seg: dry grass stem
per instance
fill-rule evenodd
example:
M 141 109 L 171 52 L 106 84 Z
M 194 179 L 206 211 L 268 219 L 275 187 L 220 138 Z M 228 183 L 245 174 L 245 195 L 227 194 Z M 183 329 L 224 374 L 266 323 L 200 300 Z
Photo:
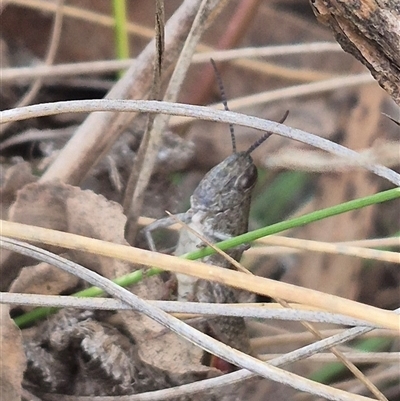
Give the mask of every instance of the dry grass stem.
M 215 110 L 207 107 L 161 102 L 139 100 L 135 101 L 113 100 L 106 99 L 100 100 L 59 102 L 29 106 L 23 108 L 8 110 L 0 112 L 0 121 L 3 123 L 22 120 L 30 118 L 72 112 L 84 112 L 103 111 L 102 116 L 106 117 L 110 111 L 128 112 L 137 111 L 196 117 L 200 119 L 229 123 L 269 132 L 302 142 L 342 157 L 352 159 L 368 170 L 388 180 L 397 186 L 400 186 L 400 175 L 392 170 L 380 165 L 370 164 L 356 152 L 333 142 L 315 135 L 274 122 L 229 111 Z M 54 178 L 60 179 L 67 182 L 77 174 L 78 170 L 73 162 L 78 162 L 77 157 L 82 163 L 88 164 L 82 160 L 84 150 L 87 159 L 87 145 L 98 149 L 102 148 L 101 143 L 91 143 L 98 133 L 91 125 L 90 140 L 86 139 L 83 147 L 81 142 L 77 148 L 74 144 L 78 140 L 81 134 L 76 133 L 63 150 L 58 159 L 40 180 L 44 182 L 49 181 L 57 170 L 61 169 Z M 59 161 L 71 152 L 74 148 L 73 160 L 69 160 L 70 169 L 62 170 Z M 84 123 L 78 131 L 83 128 Z M 80 175 L 79 179 L 84 178 Z
M 52 261 L 51 263 L 101 288 L 114 297 L 137 308 L 148 316 L 198 345 L 209 352 L 257 374 L 304 391 L 320 395 L 333 400 L 339 399 L 344 401 L 361 400 L 371 400 L 371 399 L 332 388 L 300 377 L 291 373 L 283 371 L 273 366 L 288 363 L 308 355 L 315 350 L 319 343 L 332 348 L 332 338 L 323 340 L 317 343 L 275 359 L 267 365 L 254 358 L 233 349 L 213 339 L 175 319 L 129 292 L 119 287 L 103 277 L 68 260 L 64 260 L 64 264 L 60 264 L 54 259 L 51 253 L 30 245 L 11 240 L 2 239 L 2 247 L 25 254 L 30 254 L 31 250 L 35 250 L 41 254 L 41 260 Z M 367 328 L 355 328 L 349 330 L 338 337 L 343 341 L 347 332 L 356 333 L 371 330 Z M 232 374 L 218 378 L 219 384 L 232 381 Z M 245 371 L 236 372 L 242 379 L 247 377 L 252 373 Z M 205 386 L 216 379 L 201 381 L 201 389 L 203 390 Z M 190 392 L 192 393 L 196 383 L 191 383 Z M 296 358 L 292 359 L 295 352 Z M 235 377 L 235 381 L 239 380 Z
M 335 399 L 335 394 L 342 397 L 343 400 L 350 400 L 348 393 L 325 386 L 300 377 L 291 373 L 286 372 L 271 365 L 267 365 L 254 358 L 233 349 L 215 340 L 172 317 L 126 290 L 109 281 L 109 280 L 95 273 L 72 262 L 65 260 L 63 264 L 59 264 L 56 259 L 52 260 L 53 254 L 30 245 L 11 240 L 3 239 L 1 245 L 7 249 L 17 251 L 18 253 L 31 254 L 31 250 L 35 250 L 41 254 L 41 260 L 51 261 L 52 264 L 87 281 L 93 285 L 98 286 L 112 296 L 132 306 L 136 307 L 142 312 L 153 319 L 209 352 L 239 366 L 241 366 L 262 376 L 294 387 L 302 390 L 323 395 L 330 399 Z M 352 400 L 368 400 L 369 398 L 355 396 Z M 285 355 L 285 360 L 289 356 Z
M 297 321 L 306 320 L 314 322 L 326 323 L 353 326 L 358 325 L 368 327 L 376 327 L 376 326 L 362 320 L 354 319 L 342 314 L 331 313 L 304 305 L 292 304 L 290 309 L 276 307 L 279 305 L 241 304 L 217 304 L 165 301 L 148 301 L 153 305 L 164 311 L 182 319 L 186 319 L 194 317 L 215 315 L 230 316 L 238 316 L 262 319 L 271 319 Z M 85 298 L 70 296 L 60 296 L 33 294 L 10 293 L 2 292 L 0 295 L 0 303 L 7 304 L 36 306 L 45 307 L 68 308 L 99 310 L 128 310 L 132 308 L 117 300 L 105 298 Z M 59 262 L 62 263 L 62 257 Z
M 165 270 L 181 273 L 204 279 L 218 282 L 275 298 L 284 299 L 289 302 L 296 302 L 322 308 L 328 311 L 341 313 L 345 311 L 348 316 L 368 321 L 381 327 L 399 331 L 400 317 L 391 312 L 367 305 L 316 291 L 307 289 L 260 277 L 211 266 L 198 262 L 190 261 L 168 255 L 159 254 L 132 247 L 120 245 L 62 232 L 5 221 L 1 221 L 1 229 L 2 235 L 25 240 L 61 246 L 66 248 L 75 249 L 145 265 L 151 267 L 155 266 Z
M 35 78 L 44 78 L 48 79 L 68 76 L 85 75 L 91 75 L 94 73 L 106 73 L 118 71 L 129 68 L 136 59 L 128 59 L 126 60 L 103 60 L 51 65 L 41 65 L 28 67 L 6 68 L 2 69 L 2 81 L 6 83 L 15 81 L 22 82 L 28 81 Z M 238 58 L 245 58 L 267 57 L 279 55 L 287 55 L 300 54 L 314 52 L 332 52 L 341 51 L 340 47 L 335 43 L 331 42 L 317 42 L 292 45 L 272 46 L 231 49 L 227 50 L 209 51 L 194 54 L 190 64 L 196 64 L 209 63 L 210 57 L 216 61 L 227 61 L 234 60 Z

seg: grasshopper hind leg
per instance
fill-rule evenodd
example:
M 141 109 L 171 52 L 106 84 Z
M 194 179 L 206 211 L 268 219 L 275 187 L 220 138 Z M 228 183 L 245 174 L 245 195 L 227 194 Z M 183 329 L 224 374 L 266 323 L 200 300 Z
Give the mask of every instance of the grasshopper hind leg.
M 218 340 L 232 347 L 248 354 L 251 354 L 250 342 L 246 325 L 244 318 L 239 316 L 216 316 L 207 321 L 208 331 Z M 197 300 L 200 302 L 210 302 L 210 298 L 216 303 L 235 303 L 247 296 L 246 302 L 254 302 L 255 296 L 251 293 L 226 286 L 220 283 L 210 282 L 206 280 L 199 280 L 196 287 Z

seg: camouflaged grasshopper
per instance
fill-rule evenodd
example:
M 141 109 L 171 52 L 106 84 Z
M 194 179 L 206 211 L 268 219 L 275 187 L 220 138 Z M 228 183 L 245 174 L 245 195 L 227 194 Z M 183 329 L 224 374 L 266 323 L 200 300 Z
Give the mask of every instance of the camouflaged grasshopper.
M 175 217 L 184 222 L 192 229 L 212 242 L 218 242 L 247 232 L 252 191 L 257 181 L 257 169 L 250 154 L 263 143 L 271 134 L 266 133 L 245 151 L 237 152 L 233 127 L 230 126 L 233 154 L 209 171 L 198 185 L 190 199 L 190 210 Z M 213 303 L 225 303 L 254 302 L 255 298 L 253 294 L 217 283 L 177 273 L 178 289 L 178 301 L 193 301 Z M 208 320 L 208 326 L 205 330 L 224 343 L 245 352 L 250 353 L 250 345 L 244 320 L 240 317 L 216 317 Z M 196 235 L 185 229 L 181 229 L 180 236 L 174 255 L 181 255 L 195 250 L 204 245 Z M 174 224 L 176 220 L 172 218 L 166 218 L 157 221 L 146 227 L 144 231 L 151 249 L 156 250 L 151 234 L 156 229 Z M 231 264 L 220 254 L 214 254 L 204 258 L 203 262 L 225 268 L 232 268 Z M 239 261 L 246 247 L 239 247 L 226 251 L 230 256 Z M 225 109 L 228 110 L 223 91 L 222 83 L 217 72 L 217 77 L 220 87 Z

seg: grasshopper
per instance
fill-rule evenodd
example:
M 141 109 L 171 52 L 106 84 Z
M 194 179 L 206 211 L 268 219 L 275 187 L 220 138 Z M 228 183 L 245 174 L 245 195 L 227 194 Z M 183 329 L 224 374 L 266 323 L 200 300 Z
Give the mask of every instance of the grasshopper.
M 190 199 L 190 208 L 186 213 L 178 214 L 177 218 L 187 223 L 190 228 L 199 233 L 210 241 L 215 242 L 239 235 L 247 232 L 252 191 L 257 181 L 257 169 L 250 154 L 263 143 L 271 134 L 267 133 L 261 137 L 245 151 L 237 152 L 233 127 L 230 126 L 233 154 L 228 157 L 208 172 L 198 185 Z M 254 302 L 255 298 L 254 294 L 220 284 L 182 274 L 177 274 L 178 290 L 178 300 L 218 303 Z M 249 339 L 244 319 L 240 317 L 215 317 L 208 321 L 206 331 L 226 344 L 247 353 L 251 352 Z M 195 250 L 205 244 L 192 232 L 182 228 L 174 255 L 181 255 Z M 170 217 L 155 222 L 143 229 L 151 249 L 156 250 L 151 234 L 155 229 L 171 225 L 177 221 Z M 214 254 L 204 258 L 203 262 L 225 268 L 232 268 L 231 264 L 220 254 Z M 241 246 L 227 251 L 228 254 L 236 260 L 240 259 L 246 247 Z M 216 70 L 225 109 L 228 109 L 219 75 Z M 280 122 L 281 123 L 286 119 L 287 113 Z

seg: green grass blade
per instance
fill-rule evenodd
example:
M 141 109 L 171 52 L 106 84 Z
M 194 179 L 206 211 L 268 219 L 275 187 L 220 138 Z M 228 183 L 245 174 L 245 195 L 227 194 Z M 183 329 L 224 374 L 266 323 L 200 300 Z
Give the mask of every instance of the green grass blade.
M 396 188 L 389 190 L 372 195 L 347 202 L 331 207 L 320 210 L 295 218 L 264 227 L 221 242 L 215 245 L 220 249 L 225 250 L 244 244 L 249 243 L 263 237 L 301 226 L 330 217 L 372 205 L 396 199 L 400 197 L 400 188 Z M 198 259 L 212 254 L 215 251 L 209 247 L 185 254 L 182 257 L 192 260 Z
M 303 216 L 278 223 L 262 228 L 216 244 L 220 249 L 224 250 L 254 241 L 254 240 L 286 230 L 304 225 L 326 218 L 350 211 L 395 199 L 400 197 L 400 187 L 386 191 L 377 194 L 355 200 L 307 214 Z M 32 324 L 36 319 L 43 318 L 57 311 L 57 308 L 37 308 L 29 312 L 13 319 L 17 325 L 21 328 Z M 138 282 L 144 277 L 148 277 L 159 273 L 163 270 L 157 268 L 153 268 L 146 271 L 140 270 L 118 278 L 113 281 L 119 285 L 124 287 Z M 180 256 L 189 260 L 194 260 L 202 258 L 215 252 L 212 248 L 208 247 L 203 249 Z M 72 295 L 79 297 L 91 297 L 98 296 L 104 293 L 96 287 L 92 287 Z
M 129 58 L 129 37 L 127 27 L 126 4 L 126 0 L 113 0 L 113 9 L 115 24 L 114 30 L 115 34 L 115 45 L 116 55 L 117 59 L 125 59 Z

